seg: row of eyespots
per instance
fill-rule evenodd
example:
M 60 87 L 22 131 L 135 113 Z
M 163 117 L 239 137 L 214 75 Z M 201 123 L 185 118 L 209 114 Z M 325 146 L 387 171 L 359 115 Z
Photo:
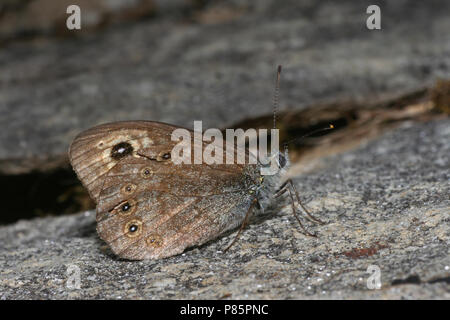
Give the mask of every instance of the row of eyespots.
M 124 232 L 128 237 L 133 238 L 139 236 L 142 232 L 142 221 L 138 219 L 133 219 L 126 223 L 124 227 Z M 136 211 L 136 202 L 133 198 L 123 203 L 119 208 L 121 214 L 127 216 Z M 163 243 L 162 238 L 157 234 L 150 234 L 146 239 L 147 245 L 155 248 L 160 247 Z M 122 193 L 129 195 L 133 194 L 137 188 L 136 184 L 128 183 L 121 188 Z M 141 175 L 146 176 L 150 176 L 153 172 L 148 168 L 143 168 L 141 171 Z
M 128 237 L 133 238 L 141 234 L 142 232 L 142 223 L 139 219 L 134 219 L 125 224 L 124 228 L 124 232 Z M 137 207 L 136 202 L 133 198 L 123 203 L 119 208 L 119 214 L 123 215 L 128 216 L 135 212 Z M 137 185 L 132 183 L 128 183 L 121 187 L 121 193 L 127 196 L 131 196 L 137 190 Z M 148 178 L 153 175 L 153 171 L 149 167 L 145 167 L 140 170 L 140 175 L 144 178 Z M 115 146 L 113 150 L 118 146 L 122 144 L 122 143 Z
M 141 234 L 142 230 L 142 222 L 138 219 L 133 219 L 125 224 L 124 228 L 124 232 L 127 237 L 133 238 Z M 131 198 L 122 203 L 117 209 L 119 214 L 123 216 L 128 216 L 135 212 L 137 207 L 136 199 Z M 137 185 L 132 183 L 128 183 L 121 187 L 121 193 L 127 196 L 131 196 L 137 189 Z

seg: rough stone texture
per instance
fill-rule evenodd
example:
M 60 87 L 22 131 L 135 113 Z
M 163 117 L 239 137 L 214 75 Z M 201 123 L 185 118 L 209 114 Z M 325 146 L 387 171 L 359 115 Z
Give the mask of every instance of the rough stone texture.
M 419 124 L 411 123 L 353 151 L 321 160 L 311 172 L 296 176 L 295 181 L 305 203 L 317 216 L 326 221 L 325 225 L 308 227 L 319 234 L 319 239 L 303 235 L 290 212 L 287 201 L 279 203 L 283 209 L 249 225 L 237 243 L 225 254 L 219 252 L 234 238 L 234 233 L 202 247 L 188 251 L 182 255 L 158 261 L 129 262 L 116 259 L 98 238 L 95 231 L 94 212 L 88 212 L 66 217 L 35 219 L 0 228 L 0 299 L 67 298 L 159 299 L 163 298 L 214 299 L 231 294 L 228 298 L 271 299 L 373 298 L 382 299 L 402 298 L 411 299 L 450 299 L 450 259 L 449 252 L 450 172 L 450 121 L 448 120 Z M 368 265 L 377 265 L 381 270 L 382 290 L 369 290 L 366 286 Z M 81 274 L 81 289 L 66 289 L 67 269 L 69 265 L 79 266 Z
M 50 157 L 65 153 L 72 138 L 82 130 L 102 122 L 129 119 L 157 120 L 192 128 L 193 120 L 203 120 L 205 127 L 224 127 L 241 120 L 270 112 L 276 64 L 284 64 L 281 93 L 281 109 L 301 108 L 310 103 L 341 98 L 368 99 L 407 91 L 430 85 L 439 77 L 450 78 L 450 36 L 449 1 L 378 1 L 382 11 L 382 31 L 366 30 L 366 10 L 371 1 L 289 1 L 261 0 L 255 1 L 225 1 L 212 2 L 184 19 L 169 14 L 146 20 L 113 27 L 101 32 L 81 34 L 73 39 L 41 39 L 37 41 L 13 43 L 0 51 L 0 143 L 0 160 L 39 157 Z M 181 2 L 173 0 L 174 8 Z

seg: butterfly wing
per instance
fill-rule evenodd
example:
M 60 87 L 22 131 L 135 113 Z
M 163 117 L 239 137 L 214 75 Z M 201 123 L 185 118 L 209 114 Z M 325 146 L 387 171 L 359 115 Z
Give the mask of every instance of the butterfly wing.
M 235 227 L 241 223 L 254 196 L 248 192 L 255 182 L 257 166 L 247 166 L 235 164 L 211 165 L 175 164 L 165 155 L 170 152 L 177 142 L 171 141 L 171 133 L 178 127 L 154 122 L 123 122 L 104 125 L 89 130 L 77 137 L 71 147 L 70 154 L 72 164 L 79 177 L 97 203 L 97 229 L 99 234 L 119 257 L 135 260 L 163 258 L 183 252 L 186 248 L 204 243 Z M 192 134 L 191 146 L 195 145 Z

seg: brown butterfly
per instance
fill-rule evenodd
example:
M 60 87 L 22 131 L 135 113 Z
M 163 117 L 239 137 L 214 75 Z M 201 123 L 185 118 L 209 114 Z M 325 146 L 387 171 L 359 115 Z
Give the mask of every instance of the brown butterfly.
M 171 256 L 182 253 L 186 248 L 203 244 L 240 225 L 239 235 L 251 213 L 260 213 L 276 198 L 288 191 L 291 198 L 292 208 L 295 215 L 294 194 L 301 206 L 298 195 L 291 180 L 281 183 L 280 177 L 285 173 L 288 165 L 288 154 L 276 154 L 278 173 L 272 176 L 261 176 L 261 163 L 253 164 L 174 164 L 171 158 L 171 152 L 177 142 L 171 139 L 172 132 L 179 127 L 158 122 L 144 121 L 126 121 L 100 125 L 83 132 L 76 137 L 70 147 L 69 156 L 73 168 L 97 205 L 96 211 L 97 229 L 99 235 L 119 257 L 132 260 L 157 259 Z M 314 218 L 306 211 L 310 219 L 316 222 L 321 222 Z M 246 149 L 246 159 L 252 156 Z M 230 152 L 227 147 L 223 153 Z

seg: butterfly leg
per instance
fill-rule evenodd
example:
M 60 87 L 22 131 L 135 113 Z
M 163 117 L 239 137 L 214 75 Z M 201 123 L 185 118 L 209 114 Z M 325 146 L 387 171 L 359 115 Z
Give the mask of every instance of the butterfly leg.
M 301 222 L 298 216 L 295 205 L 295 201 L 293 195 L 293 194 L 290 188 L 286 188 L 289 192 L 290 197 L 291 199 L 291 203 L 292 209 L 294 216 L 298 222 L 301 227 L 308 236 L 317 237 L 317 235 L 313 234 L 306 230 L 306 229 Z
M 225 248 L 223 252 L 225 253 L 237 240 L 241 233 L 245 227 L 247 223 L 250 216 L 250 214 L 255 205 L 259 204 L 258 203 L 258 201 L 256 197 L 252 202 L 246 214 L 239 230 L 237 234 L 231 243 Z
M 289 189 L 285 186 L 287 186 L 288 181 L 285 182 L 279 187 L 274 196 L 276 198 L 277 198 L 284 194 Z
M 315 235 L 308 232 L 299 219 L 297 215 L 296 209 L 294 203 L 295 205 L 295 201 L 293 197 L 292 192 L 290 188 L 290 183 L 290 179 L 283 183 L 273 197 L 277 198 L 288 192 L 291 198 L 291 204 L 294 216 L 295 216 L 301 227 L 305 232 L 307 235 L 311 236 L 315 236 Z M 295 187 L 293 191 L 296 191 Z
M 306 214 L 307 218 L 313 222 L 321 224 L 324 224 L 324 222 L 313 216 L 304 206 L 300 200 L 300 198 L 297 190 L 292 180 L 290 179 L 287 181 L 294 192 L 296 197 L 297 201 Z

